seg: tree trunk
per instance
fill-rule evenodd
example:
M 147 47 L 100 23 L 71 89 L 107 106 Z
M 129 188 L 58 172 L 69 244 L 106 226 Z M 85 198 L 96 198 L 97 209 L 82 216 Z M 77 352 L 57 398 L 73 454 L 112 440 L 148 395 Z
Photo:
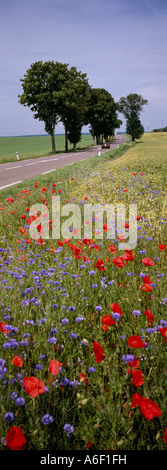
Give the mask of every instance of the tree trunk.
M 68 152 L 68 142 L 67 129 L 65 125 L 65 127 L 65 151 Z
M 55 154 L 56 153 L 55 138 L 54 133 L 54 129 L 51 134 L 52 148 L 52 153 Z
M 75 152 L 76 148 L 76 143 L 73 143 L 73 149 Z

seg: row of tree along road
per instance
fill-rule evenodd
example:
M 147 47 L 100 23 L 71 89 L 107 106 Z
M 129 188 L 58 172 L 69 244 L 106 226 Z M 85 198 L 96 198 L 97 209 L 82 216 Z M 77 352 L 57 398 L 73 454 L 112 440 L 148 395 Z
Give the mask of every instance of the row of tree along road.
M 80 142 L 82 127 L 85 125 L 90 125 L 90 131 L 93 137 L 93 143 L 100 144 L 101 139 L 107 140 L 114 134 L 114 130 L 120 128 L 122 122 L 118 117 L 118 112 L 123 113 L 126 119 L 126 132 L 132 136 L 132 140 L 140 138 L 144 130 L 139 118 L 140 113 L 144 105 L 149 103 L 141 95 L 135 94 L 131 94 L 126 97 L 122 97 L 119 102 L 115 102 L 111 94 L 103 88 L 92 88 L 88 81 L 87 74 L 77 70 L 76 67 L 69 68 L 69 64 L 63 64 L 59 62 L 49 61 L 46 62 L 38 61 L 31 65 L 21 81 L 23 92 L 19 97 L 19 103 L 30 108 L 34 114 L 34 118 L 44 122 L 46 132 L 51 135 L 52 145 L 52 152 L 56 153 L 55 136 L 55 127 L 60 120 L 63 123 L 65 131 L 65 150 L 68 151 L 68 139 L 73 145 L 75 150 L 77 142 Z

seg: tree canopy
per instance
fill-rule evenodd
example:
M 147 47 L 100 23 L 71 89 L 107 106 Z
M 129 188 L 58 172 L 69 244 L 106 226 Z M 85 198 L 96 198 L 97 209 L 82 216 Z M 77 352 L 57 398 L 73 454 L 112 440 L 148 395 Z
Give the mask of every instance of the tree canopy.
M 139 139 L 142 135 L 144 132 L 144 128 L 141 123 L 139 117 L 144 105 L 148 105 L 148 101 L 141 96 L 136 93 L 132 94 L 130 94 L 126 97 L 121 97 L 119 101 L 119 109 L 124 115 L 126 119 L 126 132 L 132 136 L 132 141 L 136 140 L 135 139 L 135 138 Z
M 90 88 L 90 100 L 89 109 L 87 115 L 87 119 L 91 127 L 90 130 L 94 140 L 96 136 L 97 145 L 100 140 L 100 135 L 103 135 L 106 141 L 108 138 L 108 136 L 111 136 L 115 128 L 119 128 L 122 123 L 122 121 L 118 119 L 117 112 L 119 108 L 117 103 L 114 100 L 112 96 L 109 92 L 102 88 Z

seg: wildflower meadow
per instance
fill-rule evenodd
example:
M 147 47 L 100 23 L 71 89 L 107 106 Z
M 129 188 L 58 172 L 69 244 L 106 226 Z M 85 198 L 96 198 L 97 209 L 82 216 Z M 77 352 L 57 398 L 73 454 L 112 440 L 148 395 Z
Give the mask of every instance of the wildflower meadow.
M 166 285 L 167 267 L 166 263 L 167 251 L 167 217 L 166 166 L 167 136 L 158 134 L 145 134 L 139 143 L 129 144 L 128 151 L 121 156 L 108 152 L 102 156 L 64 169 L 64 173 L 57 171 L 15 187 L 9 188 L 0 192 L 0 223 L 1 227 L 0 250 L 0 308 L 1 312 L 0 331 L 0 373 L 1 393 L 0 447 L 2 451 L 19 450 L 60 450 L 64 451 L 97 450 L 166 450 L 167 442 L 167 298 Z M 115 236 L 111 241 L 107 236 L 109 228 L 104 212 L 103 235 L 100 239 L 95 229 L 96 215 L 92 215 L 92 239 L 84 236 L 84 228 L 90 221 L 82 220 L 81 238 L 77 239 L 77 229 L 68 217 L 69 223 L 68 237 L 52 238 L 52 215 L 51 208 L 53 196 L 59 196 L 61 206 L 71 203 L 78 205 L 82 214 L 86 203 L 101 204 L 112 203 L 116 209 L 118 204 L 124 204 L 126 214 L 122 234 L 118 233 L 118 217 L 115 209 Z M 120 249 L 120 244 L 129 236 L 129 204 L 137 204 L 137 243 L 134 249 Z M 31 206 L 42 203 L 49 211 L 49 238 L 44 238 L 42 225 L 35 216 L 29 215 Z M 35 219 L 39 236 L 36 240 L 30 237 L 29 228 Z

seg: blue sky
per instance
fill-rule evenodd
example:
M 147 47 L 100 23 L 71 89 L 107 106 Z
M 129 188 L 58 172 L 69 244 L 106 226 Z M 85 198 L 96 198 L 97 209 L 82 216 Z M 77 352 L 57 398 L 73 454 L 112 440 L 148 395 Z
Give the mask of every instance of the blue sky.
M 46 61 L 51 60 L 67 63 L 86 73 L 91 86 L 103 88 L 110 92 L 116 101 L 130 93 L 138 93 L 148 100 L 149 104 L 145 106 L 141 115 L 141 120 L 146 132 L 167 124 L 167 0 L 29 0 L 25 2 L 21 0 L 1 0 L 0 7 L 0 136 L 39 134 L 44 133 L 44 125 L 33 118 L 33 114 L 29 109 L 19 104 L 17 95 L 22 92 L 20 78 L 22 78 L 32 63 L 38 60 Z M 61 123 L 56 126 L 56 133 L 65 131 Z M 120 130 L 125 131 L 125 121 L 122 115 L 118 116 L 124 120 Z

